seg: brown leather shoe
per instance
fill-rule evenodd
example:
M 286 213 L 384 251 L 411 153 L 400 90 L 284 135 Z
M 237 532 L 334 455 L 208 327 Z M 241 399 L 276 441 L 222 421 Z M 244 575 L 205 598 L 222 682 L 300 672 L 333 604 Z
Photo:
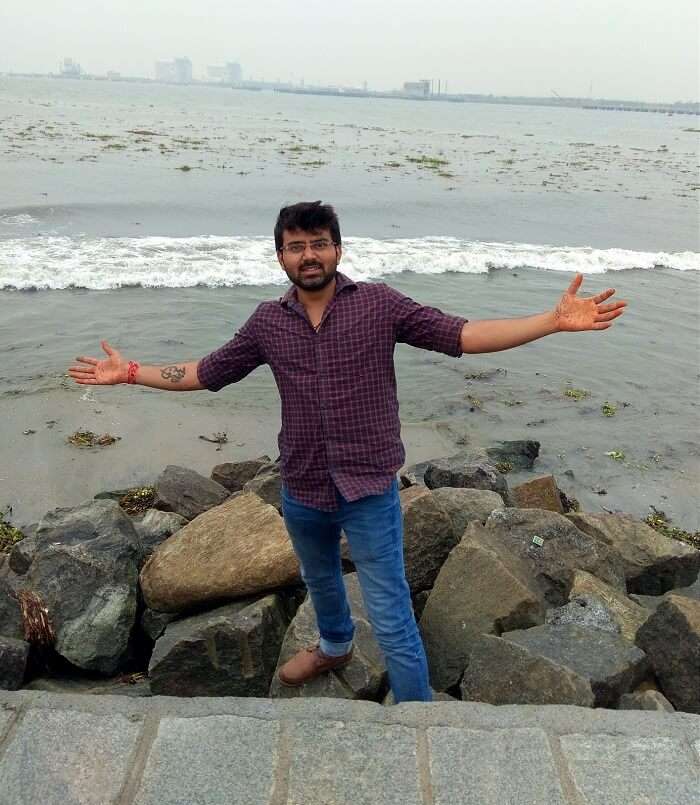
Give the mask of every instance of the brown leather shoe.
M 318 644 L 301 650 L 282 666 L 278 672 L 278 677 L 281 684 L 290 687 L 296 687 L 314 679 L 325 672 L 342 667 L 351 661 L 353 653 L 353 648 L 346 654 L 335 657 L 330 657 L 322 653 Z

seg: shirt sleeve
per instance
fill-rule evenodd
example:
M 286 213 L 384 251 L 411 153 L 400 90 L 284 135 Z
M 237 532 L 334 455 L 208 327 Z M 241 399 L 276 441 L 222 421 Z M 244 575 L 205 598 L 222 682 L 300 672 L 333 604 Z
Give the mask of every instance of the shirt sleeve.
M 197 375 L 200 382 L 206 389 L 216 392 L 227 385 L 240 381 L 256 368 L 266 362 L 255 334 L 255 322 L 256 314 L 253 314 L 232 339 L 200 360 L 197 366 Z
M 443 313 L 439 308 L 422 305 L 393 288 L 386 286 L 391 306 L 397 342 L 407 343 L 415 347 L 440 352 L 457 358 L 463 354 L 461 347 L 461 329 L 468 319 Z

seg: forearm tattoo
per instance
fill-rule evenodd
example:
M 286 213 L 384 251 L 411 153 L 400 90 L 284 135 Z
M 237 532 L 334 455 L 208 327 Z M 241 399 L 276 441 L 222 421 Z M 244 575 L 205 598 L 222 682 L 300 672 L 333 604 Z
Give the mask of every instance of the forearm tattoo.
M 161 377 L 165 380 L 169 380 L 173 383 L 178 383 L 185 375 L 186 371 L 185 367 L 180 367 L 173 365 L 162 368 L 161 373 Z

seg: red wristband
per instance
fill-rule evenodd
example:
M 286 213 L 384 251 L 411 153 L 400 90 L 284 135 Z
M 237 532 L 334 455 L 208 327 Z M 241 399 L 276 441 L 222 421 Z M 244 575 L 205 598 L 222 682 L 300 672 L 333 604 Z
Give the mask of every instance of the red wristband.
M 135 384 L 135 377 L 136 373 L 140 367 L 139 363 L 135 361 L 129 361 L 127 375 L 127 384 Z

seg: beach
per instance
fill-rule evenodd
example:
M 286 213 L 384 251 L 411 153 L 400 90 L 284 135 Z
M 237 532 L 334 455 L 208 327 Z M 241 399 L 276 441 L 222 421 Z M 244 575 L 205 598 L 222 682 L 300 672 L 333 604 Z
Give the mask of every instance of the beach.
M 695 180 L 698 137 L 688 119 L 573 110 L 438 104 L 294 97 L 193 88 L 98 87 L 79 82 L 0 80 L 0 107 L 7 122 L 0 135 L 3 158 L 0 169 L 0 507 L 11 506 L 16 524 L 33 522 L 53 507 L 75 505 L 101 491 L 151 483 L 167 464 L 181 464 L 208 475 L 214 464 L 276 454 L 280 399 L 267 366 L 220 392 L 170 393 L 135 387 L 78 387 L 65 373 L 77 354 L 98 355 L 101 337 L 144 364 L 198 359 L 230 339 L 260 302 L 283 294 L 286 278 L 276 263 L 271 233 L 278 207 L 297 200 L 321 198 L 338 208 L 346 250 L 340 269 L 357 281 L 384 281 L 422 303 L 473 319 L 524 316 L 552 308 L 577 271 L 584 273 L 583 295 L 614 287 L 629 309 L 608 331 L 558 334 L 506 352 L 464 356 L 456 359 L 398 344 L 395 359 L 407 464 L 506 439 L 537 439 L 542 445 L 535 473 L 553 473 L 562 489 L 588 511 L 626 511 L 643 519 L 655 506 L 680 528 L 699 529 L 700 267 Z M 120 437 L 110 446 L 85 449 L 66 443 L 77 428 Z M 223 432 L 228 436 L 221 448 L 201 438 Z M 511 485 L 533 474 L 509 473 Z

